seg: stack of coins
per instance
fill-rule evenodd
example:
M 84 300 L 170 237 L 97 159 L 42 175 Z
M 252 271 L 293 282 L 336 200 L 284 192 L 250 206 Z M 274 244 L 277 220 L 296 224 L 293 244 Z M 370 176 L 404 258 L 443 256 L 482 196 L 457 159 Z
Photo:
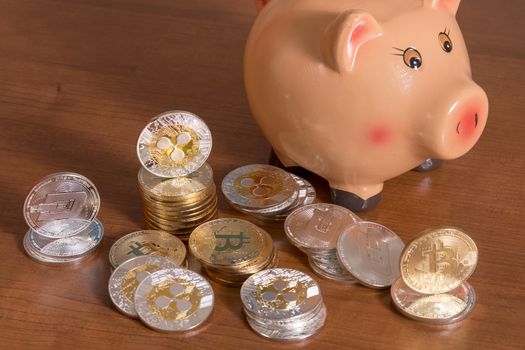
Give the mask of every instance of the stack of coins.
M 463 320 L 470 314 L 476 304 L 476 295 L 474 289 L 466 282 L 476 268 L 478 257 L 477 247 L 472 239 L 459 229 L 448 227 L 425 230 L 410 242 L 402 252 L 400 263 L 401 277 L 391 286 L 391 297 L 394 305 L 400 312 L 410 318 L 420 321 L 436 324 L 447 324 Z
M 220 283 L 230 286 L 239 286 L 251 275 L 265 269 L 277 266 L 278 260 L 271 236 L 261 228 L 247 221 L 234 218 L 224 218 L 210 221 L 199 226 L 192 232 L 188 244 L 191 253 L 201 264 L 203 269 L 210 278 Z
M 277 340 L 302 340 L 317 334 L 324 324 L 326 319 L 326 309 L 321 294 L 320 288 L 316 281 L 306 274 L 297 270 L 277 268 L 262 271 L 252 276 L 245 281 L 241 289 L 241 298 L 248 323 L 254 331 L 264 337 Z
M 353 224 L 344 229 L 340 235 L 337 242 L 337 255 L 342 266 L 362 285 L 373 288 L 386 288 L 392 285 L 400 276 L 399 264 L 401 253 L 404 247 L 403 241 L 391 230 L 377 223 L 361 221 Z
M 104 234 L 103 226 L 96 218 L 100 205 L 100 199 L 98 191 L 92 182 L 84 176 L 69 172 L 51 174 L 46 177 L 30 190 L 24 204 L 24 218 L 30 228 L 23 239 L 23 245 L 28 256 L 41 263 L 55 265 L 78 263 L 93 254 L 101 242 Z
M 287 237 L 292 244 L 308 255 L 309 264 L 314 272 L 322 277 L 332 280 L 342 282 L 355 282 L 354 278 L 341 264 L 337 256 L 337 241 L 342 231 L 348 226 L 360 221 L 359 217 L 347 209 L 333 204 L 321 203 L 316 203 L 299 208 L 292 212 L 286 220 L 284 226 Z
M 222 191 L 229 204 L 237 210 L 252 216 L 263 223 L 282 222 L 294 210 L 300 207 L 311 204 L 315 201 L 316 195 L 314 187 L 306 180 L 274 166 L 258 164 L 252 164 L 235 169 L 225 176 L 222 183 Z
M 145 256 L 159 256 L 167 258 L 180 267 L 180 266 L 187 267 L 186 253 L 186 248 L 184 244 L 181 240 L 174 236 L 162 231 L 146 230 L 140 230 L 126 235 L 117 240 L 112 246 L 109 253 L 109 260 L 113 269 L 115 269 L 128 260 L 136 257 Z
M 145 227 L 149 229 L 166 231 L 183 239 L 187 239 L 192 230 L 197 226 L 217 216 L 217 199 L 215 186 L 213 180 L 213 172 L 210 165 L 205 162 L 211 151 L 212 141 L 211 134 L 205 123 L 196 115 L 188 112 L 178 111 L 164 112 L 152 119 L 141 133 L 138 140 L 137 151 L 139 159 L 144 168 L 139 169 L 138 177 L 139 187 L 144 206 Z
M 155 330 L 162 331 L 175 331 L 179 332 L 191 330 L 204 322 L 211 314 L 214 304 L 214 293 L 209 283 L 199 274 L 183 268 L 177 268 L 177 264 L 165 257 L 153 256 L 143 256 L 134 258 L 125 262 L 115 269 L 109 280 L 109 292 L 111 299 L 118 310 L 130 317 L 135 318 L 139 317 L 144 324 Z

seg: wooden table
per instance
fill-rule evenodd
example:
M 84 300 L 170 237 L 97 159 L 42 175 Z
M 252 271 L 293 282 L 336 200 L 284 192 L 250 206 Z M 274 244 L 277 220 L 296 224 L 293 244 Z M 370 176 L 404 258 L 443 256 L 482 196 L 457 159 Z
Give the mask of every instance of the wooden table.
M 106 289 L 110 271 L 107 254 L 114 240 L 143 226 L 136 174 L 139 167 L 135 149 L 138 133 L 153 115 L 175 108 L 193 111 L 204 118 L 214 134 L 214 147 L 210 160 L 217 185 L 229 170 L 244 164 L 266 162 L 270 148 L 253 122 L 245 97 L 242 75 L 243 47 L 256 12 L 251 0 L 191 0 L 181 1 L 151 0 L 5 0 L 0 3 L 0 130 L 1 183 L 0 347 L 4 349 L 51 349 L 262 348 L 443 349 L 507 349 L 524 347 L 525 249 L 522 226 L 525 191 L 524 127 L 525 3 L 521 0 L 493 1 L 464 1 L 457 16 L 470 51 L 474 78 L 487 92 L 491 105 L 489 123 L 479 143 L 470 153 L 432 173 L 409 173 L 387 182 L 379 207 L 361 216 L 390 227 L 406 241 L 424 229 L 444 224 L 464 228 L 476 241 L 480 254 L 479 266 L 469 282 L 477 289 L 478 305 L 470 318 L 451 327 L 433 327 L 405 318 L 392 307 L 389 292 L 339 284 L 318 278 L 329 311 L 325 329 L 311 341 L 284 345 L 261 338 L 249 329 L 243 316 L 238 289 L 212 283 L 217 301 L 210 320 L 196 332 L 178 335 L 158 333 L 118 313 L 112 306 Z M 99 217 L 107 232 L 102 247 L 92 259 L 75 267 L 50 267 L 38 264 L 25 256 L 21 243 L 27 228 L 22 216 L 22 204 L 29 188 L 42 176 L 61 170 L 77 171 L 93 180 L 101 192 L 102 206 Z M 280 226 L 266 227 L 275 240 L 282 266 L 310 272 L 305 256 L 288 243 Z M 322 200 L 328 200 L 327 184 L 311 176 Z M 242 216 L 228 207 L 220 196 L 220 216 Z

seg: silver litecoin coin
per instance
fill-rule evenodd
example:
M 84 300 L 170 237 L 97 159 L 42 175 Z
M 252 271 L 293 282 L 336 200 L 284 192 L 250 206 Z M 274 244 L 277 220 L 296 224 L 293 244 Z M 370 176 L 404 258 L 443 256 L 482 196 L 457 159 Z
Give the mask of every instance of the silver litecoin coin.
M 410 289 L 400 277 L 391 287 L 391 296 L 394 306 L 403 314 L 408 317 L 416 320 L 434 324 L 449 324 L 461 321 L 470 315 L 474 308 L 476 303 L 476 293 L 470 284 L 464 282 L 451 291 L 439 294 L 423 294 Z
M 137 147 L 137 152 L 139 160 L 145 169 L 157 176 L 171 178 L 190 174 L 202 166 L 210 155 L 212 147 L 212 135 L 204 121 L 195 114 L 184 111 L 170 111 L 161 114 L 148 123 L 139 136 Z
M 361 221 L 353 224 L 344 229 L 337 241 L 337 255 L 343 267 L 347 269 L 360 283 L 366 286 L 374 288 L 384 288 L 388 287 L 398 279 L 400 275 L 400 257 L 404 247 L 403 241 L 391 230 L 377 223 Z
M 261 164 L 253 164 L 241 167 L 232 171 L 225 176 L 222 182 L 222 191 L 228 202 L 235 206 L 246 209 L 263 209 L 271 207 L 273 212 L 286 208 L 293 204 L 299 195 L 296 180 L 287 172 L 279 168 L 273 166 Z
M 71 237 L 52 239 L 42 236 L 35 231 L 30 229 L 28 233 L 28 237 L 31 244 L 40 254 L 50 257 L 63 258 L 70 258 L 81 257 L 90 253 L 98 247 L 104 235 L 104 230 L 103 226 L 99 220 L 95 218 L 87 228 L 76 235 Z
M 135 306 L 137 313 L 142 321 L 151 328 L 160 331 L 175 331 L 180 332 L 190 330 L 202 324 L 211 314 L 214 304 L 214 295 L 211 285 L 200 274 L 182 268 L 160 270 L 149 275 L 139 285 L 135 294 Z
M 108 289 L 111 300 L 117 309 L 128 317 L 137 318 L 138 316 L 136 311 L 134 302 L 135 298 L 135 292 L 139 284 L 148 276 L 152 273 L 163 269 L 180 267 L 174 261 L 162 256 L 147 256 L 139 256 L 128 260 L 117 267 L 113 272 L 110 277 L 108 285 Z
M 87 228 L 96 216 L 100 207 L 100 199 L 98 191 L 92 182 L 84 176 L 74 173 L 64 172 L 49 175 L 32 188 L 25 200 L 23 214 L 29 227 L 41 235 L 50 238 L 60 238 L 73 236 Z
M 259 272 L 249 277 L 242 286 L 240 292 L 245 311 L 253 316 L 260 317 L 272 320 L 285 320 L 306 314 L 312 311 L 322 302 L 322 298 L 320 288 L 316 281 L 308 275 L 302 272 L 296 270 L 283 268 L 274 268 Z

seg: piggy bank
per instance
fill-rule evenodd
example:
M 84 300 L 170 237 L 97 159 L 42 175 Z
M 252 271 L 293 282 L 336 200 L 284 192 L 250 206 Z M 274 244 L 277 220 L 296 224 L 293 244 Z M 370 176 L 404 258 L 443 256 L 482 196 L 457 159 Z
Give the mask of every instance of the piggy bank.
M 467 49 L 455 16 L 460 0 L 272 0 L 262 8 L 249 35 L 245 52 L 245 85 L 252 114 L 282 164 L 287 167 L 300 166 L 326 179 L 334 202 L 355 211 L 371 209 L 379 200 L 384 182 L 422 164 L 428 165 L 430 160 L 447 160 L 459 157 L 471 149 L 480 137 L 487 121 L 488 103 L 486 94 L 472 79 Z

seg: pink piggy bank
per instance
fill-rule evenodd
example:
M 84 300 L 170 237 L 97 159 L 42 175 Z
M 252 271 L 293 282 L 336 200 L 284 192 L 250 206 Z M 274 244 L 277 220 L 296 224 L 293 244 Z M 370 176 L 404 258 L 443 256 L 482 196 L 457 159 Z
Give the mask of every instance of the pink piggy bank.
M 459 157 L 471 149 L 480 137 L 487 121 L 488 103 L 486 94 L 472 79 L 467 50 L 455 17 L 460 0 L 273 0 L 266 5 L 259 14 L 250 33 L 245 52 L 245 84 L 250 107 L 259 126 L 282 164 L 287 167 L 300 166 L 328 180 L 334 202 L 356 211 L 370 209 L 377 204 L 385 181 L 431 160 L 447 160 Z

